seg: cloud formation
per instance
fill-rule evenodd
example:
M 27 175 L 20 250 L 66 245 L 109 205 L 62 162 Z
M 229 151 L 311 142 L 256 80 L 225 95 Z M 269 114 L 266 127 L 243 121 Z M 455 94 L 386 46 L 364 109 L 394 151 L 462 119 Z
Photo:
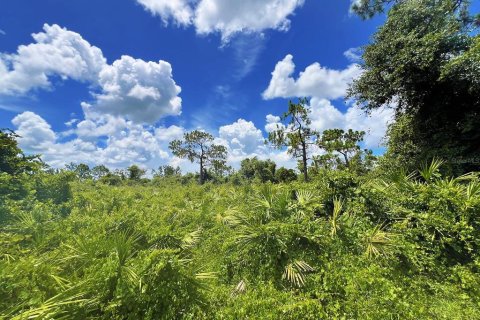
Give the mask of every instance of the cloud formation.
M 137 0 L 137 2 L 154 15 L 159 15 L 166 25 L 171 20 L 176 24 L 184 26 L 189 25 L 192 21 L 193 12 L 188 2 L 184 0 Z
M 18 141 L 21 148 L 29 153 L 40 154 L 45 162 L 54 167 L 60 168 L 71 162 L 80 163 L 85 163 L 91 166 L 103 164 L 113 169 L 118 168 L 124 168 L 134 163 L 146 168 L 156 168 L 161 165 L 169 164 L 175 166 L 179 165 L 184 172 L 196 171 L 197 167 L 186 160 L 173 157 L 168 148 L 169 142 L 175 139 L 181 139 L 186 130 L 182 127 L 173 125 L 168 127 L 162 126 L 158 127 L 136 124 L 130 121 L 108 115 L 96 121 L 84 120 L 78 123 L 70 134 L 76 136 L 67 142 L 61 140 L 62 133 L 55 133 L 45 119 L 35 113 L 27 111 L 18 115 L 12 120 L 13 125 L 17 128 L 16 132 L 21 136 Z M 247 157 L 257 157 L 261 159 L 272 159 L 280 166 L 295 167 L 295 161 L 283 150 L 276 150 L 264 145 L 264 137 L 260 129 L 255 126 L 253 122 L 239 119 L 235 122 L 220 127 L 215 138 L 215 143 L 226 145 L 228 152 L 228 164 L 238 169 L 242 160 Z
M 129 56 L 122 56 L 121 59 L 117 60 L 111 65 L 106 65 L 99 74 L 99 84 L 102 88 L 102 92 L 96 96 L 94 107 L 98 112 L 125 117 L 137 123 L 152 123 L 159 119 L 168 115 L 179 115 L 181 112 L 181 98 L 177 95 L 181 92 L 181 88 L 177 86 L 172 76 L 172 68 L 170 64 L 164 61 L 154 62 L 146 62 L 140 59 L 135 59 Z
M 55 167 L 62 167 L 70 162 L 83 163 L 91 165 L 103 164 L 113 168 L 124 168 L 134 163 L 155 168 L 172 160 L 168 151 L 168 142 L 183 135 L 184 129 L 178 126 L 160 127 L 154 127 L 136 124 L 132 122 L 110 116 L 96 123 L 86 120 L 79 123 L 74 132 L 76 137 L 66 142 L 62 142 L 59 138 L 60 134 L 54 132 L 45 119 L 32 112 L 25 112 L 16 116 L 12 121 L 13 125 L 17 128 L 16 133 L 20 135 L 19 142 L 20 147 L 29 153 L 41 154 L 43 160 Z
M 358 47 L 354 47 L 348 49 L 343 53 L 346 58 L 350 61 L 356 63 L 360 62 L 362 59 L 362 49 Z
M 0 55 L 0 96 L 12 95 L 17 96 L 26 95 L 33 90 L 44 89 L 53 90 L 53 80 L 58 81 L 70 79 L 86 83 L 92 91 L 92 101 L 81 103 L 83 117 L 66 122 L 67 132 L 54 132 L 48 122 L 39 115 L 29 111 L 18 114 L 11 122 L 20 136 L 19 144 L 28 153 L 41 154 L 44 161 L 55 167 L 61 167 L 70 162 L 83 162 L 91 165 L 104 164 L 113 168 L 125 167 L 135 162 L 152 168 L 172 160 L 168 152 L 168 142 L 183 135 L 184 129 L 176 126 L 164 127 L 155 127 L 151 125 L 161 118 L 170 115 L 177 115 L 181 113 L 180 88 L 173 79 L 171 64 L 165 61 L 151 62 L 124 56 L 108 65 L 101 50 L 83 39 L 81 35 L 56 25 L 45 24 L 42 32 L 32 35 L 35 43 L 18 47 L 17 53 Z
M 161 17 L 164 22 L 173 21 L 177 24 L 182 26 L 193 25 L 198 34 L 203 34 L 220 33 L 224 42 L 227 42 L 234 34 L 241 33 L 258 33 L 268 29 L 284 31 L 289 29 L 290 21 L 288 18 L 295 10 L 303 5 L 304 0 L 246 0 L 242 1 L 220 0 L 200 0 L 196 1 L 180 0 L 137 0 L 143 7 L 153 14 Z
M 360 67 L 356 64 L 349 65 L 346 69 L 340 70 L 336 70 L 323 67 L 317 62 L 308 66 L 304 71 L 300 72 L 299 76 L 296 80 L 292 76 L 295 70 L 295 66 L 292 55 L 288 54 L 285 58 L 277 63 L 272 73 L 272 77 L 267 88 L 262 94 L 264 99 L 296 97 L 301 97 L 305 96 L 326 99 L 337 99 L 345 96 L 349 83 L 361 74 Z
M 96 83 L 99 73 L 107 62 L 100 49 L 91 45 L 78 34 L 56 25 L 44 24 L 42 33 L 31 34 L 36 43 L 19 46 L 16 54 L 6 54 L 0 55 L 0 94 L 23 94 L 35 88 L 47 89 L 51 87 L 50 77 L 58 76 L 64 79 L 71 79 L 86 82 Z
M 374 110 L 368 115 L 355 105 L 348 105 L 345 112 L 340 111 L 330 101 L 345 97 L 350 82 L 362 74 L 360 68 L 357 64 L 351 64 L 342 70 L 335 70 L 323 67 L 318 63 L 313 63 L 300 73 L 297 79 L 292 78 L 296 67 L 290 54 L 276 64 L 268 88 L 262 93 L 263 99 L 306 97 L 311 97 L 309 108 L 311 112 L 310 117 L 312 121 L 311 127 L 319 132 L 334 128 L 360 130 L 366 132 L 364 144 L 368 148 L 376 148 L 380 147 L 388 125 L 393 118 L 393 111 L 389 109 L 382 109 Z M 279 118 L 273 115 L 268 115 L 265 130 L 269 132 L 277 128 Z M 352 54 L 344 54 L 350 56 Z
M 37 152 L 50 149 L 57 139 L 56 135 L 49 124 L 40 116 L 32 112 L 27 111 L 20 114 L 13 118 L 12 122 L 17 128 L 16 133 L 20 136 L 19 140 L 20 144 L 26 152 L 36 153 Z
M 239 119 L 233 123 L 219 127 L 218 137 L 216 139 L 216 143 L 222 144 L 226 146 L 228 151 L 228 156 L 227 163 L 237 169 L 238 169 L 242 160 L 246 158 L 257 157 L 264 160 L 270 159 L 276 162 L 278 166 L 284 166 L 290 168 L 296 168 L 296 162 L 287 152 L 287 150 L 279 150 L 271 147 L 265 144 L 265 138 L 263 135 L 261 130 L 257 128 L 253 122 L 242 119 Z
M 238 119 L 237 121 L 231 124 L 222 126 L 219 129 L 219 138 L 227 142 L 228 147 L 233 156 L 244 156 L 250 154 L 263 152 L 262 150 L 264 139 L 261 130 L 256 128 L 253 122 L 242 119 Z
M 378 109 L 374 110 L 369 114 L 367 114 L 357 106 L 350 106 L 344 113 L 331 104 L 330 100 L 315 98 L 311 99 L 310 103 L 312 128 L 320 132 L 327 129 L 338 128 L 345 130 L 351 129 L 365 132 L 364 146 L 368 148 L 377 148 L 381 146 L 382 140 L 385 135 L 388 125 L 393 119 L 393 109 Z
M 87 83 L 93 91 L 93 100 L 83 105 L 89 105 L 89 112 L 87 116 L 91 114 L 107 114 L 120 117 L 139 123 L 153 123 L 164 117 L 181 114 L 181 99 L 179 95 L 182 89 L 174 82 L 171 65 L 167 62 L 162 60 L 155 62 L 136 59 L 126 55 L 115 61 L 109 66 L 101 50 L 83 39 L 81 35 L 56 25 L 45 24 L 42 32 L 32 35 L 36 43 L 19 46 L 16 54 L 0 54 L 0 95 L 23 95 L 35 89 L 52 89 L 51 78 L 70 79 Z

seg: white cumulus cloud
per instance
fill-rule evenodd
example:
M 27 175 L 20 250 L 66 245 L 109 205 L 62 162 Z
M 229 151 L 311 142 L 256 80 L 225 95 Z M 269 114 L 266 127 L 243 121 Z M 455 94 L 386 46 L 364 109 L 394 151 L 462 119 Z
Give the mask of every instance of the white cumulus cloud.
M 171 19 L 180 25 L 193 25 L 198 34 L 220 33 L 224 42 L 228 41 L 231 36 L 237 33 L 259 33 L 267 29 L 283 30 L 288 30 L 290 25 L 289 17 L 295 10 L 303 5 L 304 0 L 245 0 L 241 1 L 221 0 L 201 0 L 197 1 L 179 0 L 136 0 L 150 12 L 161 17 L 164 22 L 168 22 Z
M 181 112 L 181 99 L 178 95 L 182 89 L 174 82 L 172 75 L 172 67 L 168 62 L 160 60 L 158 63 L 154 62 L 147 62 L 127 56 L 122 56 L 121 59 L 117 60 L 111 65 L 106 66 L 100 73 L 99 78 L 99 83 L 102 89 L 102 93 L 96 95 L 96 101 L 93 106 L 98 112 L 107 113 L 112 115 L 123 116 L 138 123 L 151 123 L 156 121 L 162 117 L 169 115 L 179 115 Z
M 367 114 L 357 106 L 350 106 L 346 112 L 342 112 L 334 106 L 327 99 L 312 98 L 310 102 L 312 128 L 320 132 L 329 129 L 337 128 L 345 130 L 351 129 L 365 132 L 364 146 L 368 148 L 376 148 L 381 147 L 382 139 L 385 135 L 388 125 L 393 119 L 393 109 L 378 109 L 373 111 L 369 114 Z
M 270 159 L 276 162 L 278 166 L 284 166 L 290 168 L 296 168 L 296 160 L 291 157 L 287 152 L 287 150 L 281 150 L 275 149 L 265 144 L 265 138 L 260 129 L 257 128 L 253 122 L 242 119 L 239 119 L 233 123 L 219 127 L 219 136 L 216 139 L 216 143 L 222 144 L 226 146 L 228 151 L 227 163 L 237 169 L 240 167 L 240 162 L 246 158 L 257 157 L 263 160 Z M 269 115 L 271 120 L 279 120 L 281 118 Z
M 69 141 L 63 142 L 57 137 L 61 136 L 52 130 L 47 121 L 37 114 L 28 111 L 18 115 L 11 121 L 16 128 L 16 133 L 20 135 L 19 141 L 20 147 L 29 153 L 41 154 L 43 160 L 55 167 L 61 167 L 71 162 L 78 163 L 82 162 L 91 165 L 103 164 L 113 168 L 124 168 L 134 163 L 153 168 L 169 163 L 172 159 L 168 149 L 168 143 L 172 140 L 183 136 L 184 129 L 178 126 L 162 127 L 155 127 L 137 124 L 110 116 L 95 121 L 85 120 L 77 124 L 74 132 L 77 136 Z M 89 130 L 93 134 L 88 134 Z
M 253 122 L 242 119 L 238 119 L 237 121 L 231 124 L 219 127 L 219 138 L 228 142 L 228 147 L 233 155 L 242 155 L 255 153 L 263 146 L 264 140 L 261 130 L 256 128 Z
M 27 111 L 20 114 L 13 118 L 12 122 L 17 128 L 16 133 L 20 136 L 19 141 L 20 145 L 25 151 L 35 153 L 52 147 L 56 140 L 56 135 L 49 124 L 44 119 L 32 112 Z
M 51 86 L 50 78 L 55 75 L 65 79 L 69 78 L 75 80 L 96 83 L 99 73 L 107 62 L 100 49 L 91 45 L 78 34 L 56 25 L 45 24 L 41 33 L 31 34 L 36 43 L 19 46 L 16 54 L 6 54 L 0 55 L 0 94 L 23 94 L 34 88 L 47 88 Z
M 340 70 L 330 69 L 322 66 L 316 62 L 310 65 L 302 72 L 300 72 L 299 76 L 296 80 L 292 76 L 295 70 L 295 66 L 292 55 L 288 54 L 285 58 L 277 63 L 274 69 L 268 88 L 264 91 L 262 95 L 264 99 L 271 99 L 280 97 L 284 98 L 293 97 L 314 97 L 326 99 L 337 99 L 345 96 L 349 83 L 361 74 L 360 67 L 356 64 L 349 65 L 346 69 Z
M 138 124 L 121 118 L 108 115 L 85 120 L 72 124 L 66 136 L 73 136 L 69 141 L 61 139 L 63 133 L 54 132 L 45 119 L 35 113 L 27 111 L 16 116 L 12 121 L 17 133 L 21 136 L 19 140 L 20 147 L 29 153 L 40 154 L 43 160 L 53 167 L 60 168 L 71 162 L 78 163 L 85 163 L 91 166 L 102 164 L 112 168 L 125 168 L 135 163 L 145 168 L 156 168 L 160 165 L 168 164 L 181 167 L 183 172 L 190 172 L 198 170 L 197 166 L 184 159 L 180 159 L 173 156 L 168 147 L 171 140 L 181 139 L 186 131 L 183 127 L 173 125 L 169 126 L 154 126 Z M 228 152 L 227 163 L 238 169 L 242 160 L 247 157 L 257 157 L 261 159 L 272 159 L 280 166 L 295 168 L 296 163 L 286 151 L 274 149 L 264 144 L 264 137 L 261 130 L 257 128 L 253 122 L 239 119 L 235 122 L 220 127 L 215 138 L 215 143 L 226 145 Z M 269 116 L 274 121 L 279 120 L 278 116 Z
M 32 35 L 36 43 L 19 46 L 16 54 L 0 54 L 0 95 L 23 95 L 34 89 L 48 89 L 52 87 L 51 78 L 55 76 L 64 79 L 71 79 L 87 83 L 93 92 L 93 101 L 82 103 L 86 120 L 101 115 L 110 115 L 139 123 L 153 123 L 164 117 L 181 113 L 181 99 L 179 95 L 182 89 L 174 82 L 171 64 L 162 60 L 155 62 L 138 59 L 125 55 L 109 65 L 99 48 L 93 46 L 79 34 L 56 25 L 45 24 L 42 32 Z M 81 121 L 81 127 L 85 128 L 93 125 Z
M 181 25 L 190 25 L 193 14 L 193 11 L 187 0 L 137 0 L 143 7 L 149 11 L 154 15 L 160 16 L 162 20 L 167 24 L 171 18 L 175 23 Z
M 279 129 L 281 129 L 285 127 L 280 121 L 281 120 L 279 116 L 275 116 L 271 114 L 269 114 L 266 116 L 266 120 L 265 131 L 269 133 Z
M 266 29 L 289 30 L 290 21 L 287 17 L 294 12 L 296 8 L 303 5 L 304 0 L 245 0 L 241 1 L 219 0 L 201 0 L 196 9 L 194 23 L 199 34 L 206 34 L 216 32 L 221 32 L 223 40 L 227 39 L 237 32 L 260 32 Z

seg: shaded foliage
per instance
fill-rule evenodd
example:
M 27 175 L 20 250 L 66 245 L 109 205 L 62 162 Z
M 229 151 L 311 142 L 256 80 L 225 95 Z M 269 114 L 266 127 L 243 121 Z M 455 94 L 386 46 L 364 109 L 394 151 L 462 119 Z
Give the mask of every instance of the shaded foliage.
M 350 97 L 354 98 L 368 111 L 385 106 L 395 108 L 397 121 L 390 128 L 388 147 L 388 155 L 398 162 L 407 159 L 411 170 L 418 166 L 423 161 L 438 157 L 448 160 L 448 166 L 453 172 L 462 173 L 478 169 L 480 153 L 479 109 L 480 105 L 480 93 L 478 83 L 480 76 L 477 66 L 480 62 L 478 51 L 478 36 L 474 35 L 478 29 L 468 10 L 469 1 L 439 0 L 441 1 L 421 0 L 417 1 L 387 1 L 393 3 L 385 23 L 374 35 L 372 43 L 364 48 L 362 67 L 364 71 L 359 79 L 355 80 L 350 90 Z M 366 1 L 359 1 L 361 8 L 373 4 L 373 11 L 383 7 L 384 1 Z

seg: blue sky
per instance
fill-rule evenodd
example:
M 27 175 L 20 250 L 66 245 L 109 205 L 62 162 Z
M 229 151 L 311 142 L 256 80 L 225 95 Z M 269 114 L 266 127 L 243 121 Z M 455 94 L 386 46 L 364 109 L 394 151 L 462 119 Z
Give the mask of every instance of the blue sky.
M 287 101 L 301 95 L 310 97 L 314 125 L 319 131 L 333 126 L 368 131 L 365 147 L 377 149 L 392 112 L 385 110 L 368 118 L 343 99 L 346 85 L 361 72 L 356 64 L 355 49 L 366 44 L 384 17 L 380 16 L 366 22 L 349 13 L 350 0 L 251 0 L 239 2 L 228 0 L 104 0 L 100 1 L 70 0 L 4 0 L 0 17 L 0 127 L 14 128 L 21 135 L 20 144 L 28 152 L 39 153 L 53 166 L 60 167 L 70 162 L 104 163 L 113 168 L 135 163 L 152 168 L 162 164 L 177 164 L 189 171 L 189 164 L 169 155 L 168 140 L 179 137 L 186 131 L 199 128 L 209 131 L 230 150 L 229 162 L 235 166 L 241 158 L 248 156 L 271 158 L 284 165 L 295 166 L 285 152 L 272 150 L 263 145 L 263 140 L 287 106 Z

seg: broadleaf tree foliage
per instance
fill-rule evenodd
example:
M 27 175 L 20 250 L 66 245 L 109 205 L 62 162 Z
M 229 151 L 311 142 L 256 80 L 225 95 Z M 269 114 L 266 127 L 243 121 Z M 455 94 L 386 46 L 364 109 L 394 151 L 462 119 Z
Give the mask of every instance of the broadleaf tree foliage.
M 20 138 L 16 133 L 10 130 L 0 129 L 0 173 L 6 173 L 11 175 L 15 175 L 23 173 L 29 173 L 37 171 L 43 165 L 38 156 L 36 155 L 25 155 L 23 151 L 18 146 L 17 138 Z
M 272 145 L 278 148 L 288 147 L 288 153 L 299 160 L 301 165 L 300 166 L 305 181 L 308 181 L 308 171 L 309 149 L 314 146 L 319 133 L 316 131 L 310 128 L 311 121 L 309 117 L 310 110 L 307 106 L 309 101 L 305 98 L 300 98 L 297 103 L 289 101 L 288 111 L 283 114 L 280 120 L 287 123 L 282 126 L 278 125 L 276 130 L 269 133 L 268 140 Z
M 478 169 L 479 163 L 473 160 L 480 157 L 480 67 L 480 50 L 477 19 L 469 14 L 469 1 L 453 0 L 404 0 L 406 1 L 359 1 L 360 9 L 356 10 L 362 16 L 362 10 L 373 4 L 373 13 L 380 10 L 386 2 L 392 3 L 386 22 L 374 35 L 372 43 L 364 48 L 362 69 L 363 73 L 350 88 L 349 95 L 368 111 L 386 106 L 393 107 L 396 113 L 396 122 L 391 125 L 389 132 L 388 155 L 397 161 L 409 164 L 411 168 L 437 157 L 446 159 L 450 166 L 450 170 L 460 173 Z M 412 146 L 406 149 L 405 145 Z
M 227 151 L 225 146 L 213 144 L 214 137 L 210 134 L 206 132 L 198 130 L 193 131 L 184 134 L 184 140 L 175 140 L 171 141 L 169 147 L 174 155 L 181 158 L 185 158 L 192 162 L 197 162 L 199 165 L 199 180 L 201 184 L 205 181 L 206 175 L 206 168 L 213 167 L 218 171 L 219 167 L 226 166 Z

